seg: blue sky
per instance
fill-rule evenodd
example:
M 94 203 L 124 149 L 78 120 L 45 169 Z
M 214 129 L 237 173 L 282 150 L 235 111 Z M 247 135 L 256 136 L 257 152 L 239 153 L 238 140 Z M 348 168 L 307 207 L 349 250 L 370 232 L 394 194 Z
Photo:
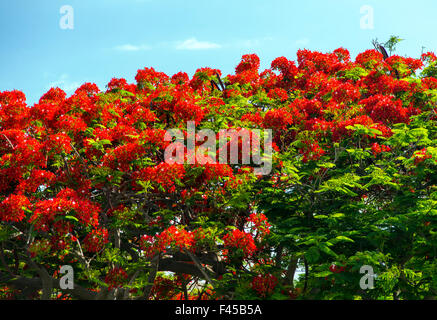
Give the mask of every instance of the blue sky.
M 308 0 L 304 1 L 284 0 L 59 0 L 2 0 L 0 4 L 0 91 L 18 89 L 26 93 L 28 104 L 33 104 L 52 86 L 62 87 L 69 95 L 83 82 L 94 82 L 103 90 L 112 77 L 122 77 L 133 83 L 138 68 L 153 67 L 170 75 L 184 70 L 191 76 L 198 67 L 220 68 L 225 75 L 233 72 L 243 54 L 256 53 L 261 57 L 261 68 L 268 68 L 275 57 L 284 56 L 294 60 L 296 52 L 299 48 L 328 52 L 340 47 L 348 48 L 353 56 L 372 47 L 371 40 L 377 38 L 381 41 L 386 40 L 393 34 L 406 39 L 398 45 L 397 54 L 419 57 L 423 46 L 429 51 L 437 52 L 437 20 L 435 16 L 437 5 L 435 0 L 406 1 L 402 0 Z M 70 5 L 74 11 L 74 29 L 62 29 L 59 22 L 63 15 L 59 9 L 64 5 Z M 373 8 L 373 29 L 360 28 L 360 22 L 367 12 L 359 12 L 364 5 Z

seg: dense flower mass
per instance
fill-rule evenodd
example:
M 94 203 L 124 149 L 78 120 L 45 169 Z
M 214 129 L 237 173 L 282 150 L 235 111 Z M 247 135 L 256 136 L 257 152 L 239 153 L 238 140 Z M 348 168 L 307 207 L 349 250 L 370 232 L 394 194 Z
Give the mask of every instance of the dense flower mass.
M 122 286 L 126 281 L 128 277 L 128 276 L 125 270 L 121 268 L 117 267 L 112 269 L 106 274 L 105 281 L 107 285 L 108 283 L 108 290 L 110 290 L 113 288 L 117 288 Z
M 224 243 L 225 247 L 231 248 L 230 250 L 234 249 L 239 249 L 243 252 L 244 256 L 249 256 L 253 254 L 257 249 L 252 235 L 246 232 L 238 230 L 239 229 L 235 229 L 231 232 L 226 234 L 223 238 Z
M 97 252 L 103 249 L 104 245 L 109 242 L 108 241 L 108 232 L 106 229 L 102 229 L 96 228 L 98 229 L 93 229 L 85 238 L 83 241 L 83 246 L 86 251 L 93 252 Z
M 185 249 L 190 249 L 194 244 L 194 234 L 183 229 L 179 229 L 174 226 L 170 227 L 154 237 L 146 235 L 141 238 L 141 245 L 142 249 L 146 252 L 148 256 L 152 256 L 155 254 L 164 253 L 168 250 L 174 249 L 175 248 L 181 251 Z
M 268 274 L 264 275 L 258 274 L 258 275 L 254 277 L 251 283 L 251 285 L 254 291 L 256 291 L 259 296 L 264 298 L 272 293 L 276 286 L 278 281 L 276 277 L 272 274 Z
M 271 225 L 268 221 L 268 218 L 262 213 L 253 213 L 247 218 L 247 222 L 249 223 L 249 227 L 258 237 L 258 235 L 263 237 L 271 233 L 270 232 Z
M 376 142 L 372 144 L 371 149 L 374 155 L 376 155 L 382 152 L 389 152 L 391 150 L 390 147 L 384 145 L 380 145 Z
M 296 61 L 278 56 L 265 71 L 257 54 L 244 55 L 232 74 L 224 75 L 221 70 L 207 67 L 197 69 L 193 76 L 181 71 L 171 76 L 150 67 L 139 69 L 132 84 L 122 78 L 111 78 L 104 91 L 92 83 L 85 83 L 70 96 L 59 88 L 52 88 L 32 106 L 27 105 L 24 93 L 17 90 L 0 92 L 0 298 L 151 299 L 420 299 L 436 297 L 436 278 L 437 124 L 437 56 L 429 51 L 417 59 L 395 55 L 388 57 L 377 50 L 367 50 L 353 58 L 344 47 L 328 53 L 299 49 Z M 58 276 L 59 265 L 74 267 L 77 289 L 66 292 L 56 286 L 46 286 L 33 290 L 43 274 Z M 358 286 L 362 265 L 372 266 L 379 278 L 374 290 L 361 290 Z M 266 157 L 266 147 L 256 143 L 266 139 L 268 128 L 272 134 L 272 157 Z M 271 171 L 263 175 L 255 174 L 261 163 L 271 164 Z M 174 147 L 176 161 L 170 163 L 166 157 L 169 146 Z M 187 153 L 189 139 L 195 139 L 194 148 L 200 155 Z M 170 129 L 178 129 L 183 137 L 167 139 Z M 219 140 L 219 132 L 225 129 L 231 133 L 222 144 Z M 209 129 L 212 137 L 200 137 L 200 129 Z M 227 151 L 237 148 L 237 162 Z M 224 161 L 214 162 L 225 151 Z M 189 123 L 195 127 L 196 133 L 190 132 Z M 258 151 L 260 161 L 253 160 Z
M 0 216 L 1 220 L 6 221 L 13 221 L 18 222 L 24 219 L 25 215 L 25 209 L 31 205 L 30 201 L 26 197 L 22 195 L 16 195 L 12 194 L 4 200 L 0 205 Z

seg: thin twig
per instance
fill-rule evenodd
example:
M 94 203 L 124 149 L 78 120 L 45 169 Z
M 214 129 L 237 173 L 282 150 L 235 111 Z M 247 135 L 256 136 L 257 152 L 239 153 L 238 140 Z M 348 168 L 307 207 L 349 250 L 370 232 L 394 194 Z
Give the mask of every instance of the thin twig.
M 189 250 L 185 249 L 184 250 L 184 251 L 192 260 L 198 268 L 207 281 L 215 288 L 214 283 L 207 273 L 206 274 L 205 268 L 201 265 L 199 261 Z

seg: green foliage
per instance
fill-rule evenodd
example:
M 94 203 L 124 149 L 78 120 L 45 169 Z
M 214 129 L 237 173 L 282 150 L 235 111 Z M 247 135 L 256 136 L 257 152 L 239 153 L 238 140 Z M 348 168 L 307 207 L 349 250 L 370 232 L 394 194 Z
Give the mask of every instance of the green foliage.
M 282 172 L 291 176 L 276 183 L 275 187 L 262 184 L 264 194 L 260 196 L 260 207 L 275 224 L 276 239 L 292 255 L 300 257 L 300 266 L 305 269 L 302 258 L 307 261 L 308 277 L 303 273 L 295 281 L 295 286 L 308 289 L 300 298 L 323 299 L 420 299 L 436 295 L 436 274 L 437 233 L 435 227 L 437 220 L 437 186 L 436 163 L 437 127 L 430 111 L 412 118 L 410 124 L 398 124 L 394 126 L 392 136 L 383 143 L 391 147 L 391 152 L 377 157 L 359 146 L 366 136 L 379 136 L 379 132 L 370 130 L 360 125 L 348 128 L 353 132 L 353 138 L 342 146 L 344 152 L 331 152 L 330 160 L 319 161 L 316 165 L 296 163 L 293 152 L 284 153 L 281 159 L 283 163 Z M 360 288 L 359 282 L 362 275 L 358 272 L 363 265 L 372 266 L 376 275 L 375 288 L 367 291 Z M 425 148 L 433 157 L 417 164 L 417 152 Z M 346 267 L 344 271 L 334 274 L 328 268 L 333 264 Z
M 394 52 L 395 52 L 397 44 L 404 40 L 396 36 L 392 35 L 384 44 L 384 48 L 385 47 L 389 50 L 390 54 L 390 55 Z

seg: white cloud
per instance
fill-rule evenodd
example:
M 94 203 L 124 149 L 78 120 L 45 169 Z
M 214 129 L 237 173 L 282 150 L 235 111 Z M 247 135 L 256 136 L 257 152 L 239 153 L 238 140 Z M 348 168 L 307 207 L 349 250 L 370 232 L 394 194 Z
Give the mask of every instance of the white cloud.
M 295 41 L 295 45 L 299 46 L 299 47 L 308 45 L 310 42 L 311 41 L 307 38 L 303 38 Z
M 254 39 L 250 40 L 246 40 L 240 41 L 237 45 L 237 46 L 248 47 L 257 47 L 261 45 L 262 41 L 258 39 Z
M 116 46 L 115 49 L 119 51 L 134 51 L 149 50 L 150 48 L 149 46 L 145 45 L 141 45 L 123 44 L 125 45 Z
M 221 48 L 221 45 L 215 43 L 204 41 L 199 41 L 195 38 L 191 38 L 181 42 L 177 43 L 176 48 L 178 50 L 201 50 L 216 49 Z
M 71 81 L 68 74 L 62 74 L 59 78 L 59 79 L 48 84 L 49 85 L 45 88 L 48 90 L 51 88 L 58 87 L 63 90 L 68 94 L 72 94 L 79 86 L 80 88 L 81 83 L 75 81 Z
M 239 41 L 234 43 L 234 45 L 235 47 L 252 48 L 264 46 L 269 42 L 273 40 L 273 38 L 271 37 L 262 37 L 264 38 L 249 39 L 243 40 L 239 40 Z

